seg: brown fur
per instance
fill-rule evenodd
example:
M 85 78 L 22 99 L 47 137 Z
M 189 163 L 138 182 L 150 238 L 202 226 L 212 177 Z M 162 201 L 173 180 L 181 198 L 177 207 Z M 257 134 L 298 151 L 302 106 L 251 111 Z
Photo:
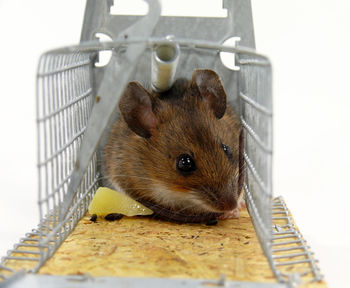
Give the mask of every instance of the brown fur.
M 197 89 L 192 77 L 192 81 L 178 80 L 170 91 L 159 95 L 148 92 L 152 103 L 151 112 L 156 119 L 153 126 L 149 128 L 150 137 L 140 136 L 133 132 L 126 122 L 123 117 L 119 117 L 113 126 L 104 151 L 104 171 L 110 185 L 121 188 L 128 195 L 153 209 L 158 216 L 171 220 L 190 222 L 200 222 L 215 217 L 224 212 L 235 209 L 240 192 L 239 169 L 239 139 L 241 128 L 239 119 L 231 107 L 226 105 L 226 95 L 224 95 L 225 107 L 223 116 L 219 118 L 214 106 L 212 98 L 209 102 L 203 94 L 203 89 Z M 192 155 L 198 169 L 191 175 L 184 176 L 176 170 L 176 158 L 182 154 Z M 229 159 L 222 148 L 222 144 L 226 144 L 232 149 L 233 159 Z M 221 102 L 219 109 L 223 110 Z

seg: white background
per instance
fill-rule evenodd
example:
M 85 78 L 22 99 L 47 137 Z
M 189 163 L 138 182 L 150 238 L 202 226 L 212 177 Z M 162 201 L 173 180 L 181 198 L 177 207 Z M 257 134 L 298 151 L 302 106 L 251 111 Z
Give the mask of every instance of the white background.
M 271 57 L 274 72 L 274 193 L 284 197 L 296 220 L 299 227 L 320 260 L 320 267 L 331 287 L 350 287 L 347 273 L 350 266 L 349 197 L 350 159 L 349 153 L 350 141 L 350 95 L 349 91 L 350 73 L 350 15 L 350 3 L 345 0 L 292 0 L 252 0 L 257 50 Z M 0 255 L 4 255 L 21 236 L 36 226 L 38 222 L 37 201 L 35 100 L 35 77 L 37 62 L 41 53 L 52 48 L 79 43 L 85 0 L 38 1 L 0 0 L 0 146 Z M 178 7 L 199 10 L 188 1 L 173 1 Z M 200 6 L 206 8 L 211 1 L 202 1 Z

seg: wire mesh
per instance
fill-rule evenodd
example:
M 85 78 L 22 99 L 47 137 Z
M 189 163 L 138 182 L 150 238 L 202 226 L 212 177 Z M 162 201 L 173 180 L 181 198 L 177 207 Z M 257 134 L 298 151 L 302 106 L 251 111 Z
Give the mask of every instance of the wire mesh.
M 262 247 L 267 256 L 270 252 L 270 246 L 272 242 L 271 230 L 272 224 L 271 204 L 273 195 L 272 190 L 272 106 L 271 79 L 272 75 L 270 62 L 265 58 L 258 55 L 251 55 L 239 54 L 238 60 L 240 68 L 239 93 L 241 112 L 240 116 L 242 125 L 245 131 L 245 147 L 244 156 L 246 167 L 246 173 L 245 182 L 243 186 L 245 191 L 247 206 Z
M 70 54 L 46 53 L 40 58 L 37 76 L 37 103 L 38 149 L 39 195 L 39 213 L 40 217 L 39 232 L 40 245 L 49 248 L 40 248 L 42 262 L 49 257 L 69 234 L 76 224 L 85 213 L 89 203 L 97 187 L 97 180 L 98 176 L 96 155 L 94 155 L 87 170 L 77 193 L 70 212 L 64 220 L 60 222 L 59 213 L 64 197 L 67 192 L 70 178 L 79 149 L 94 101 L 92 83 L 92 53 L 75 52 Z
M 7 272 L 1 276 L 4 280 L 17 269 L 15 261 L 21 261 L 26 264 L 21 267 L 31 271 L 37 271 L 47 258 L 51 256 L 68 235 L 78 221 L 85 213 L 89 203 L 97 187 L 97 163 L 96 154 L 93 158 L 82 182 L 71 210 L 64 221 L 59 221 L 58 213 L 69 184 L 69 178 L 75 162 L 76 155 L 80 145 L 93 103 L 91 75 L 92 62 L 91 53 L 80 53 L 67 54 L 47 53 L 40 58 L 37 76 L 37 114 L 38 148 L 39 203 L 40 222 L 37 228 L 26 234 L 2 260 L 2 269 Z
M 46 53 L 40 58 L 37 75 L 37 115 L 38 149 L 39 203 L 40 222 L 37 228 L 26 234 L 2 260 L 0 268 L 5 272 L 0 277 L 6 279 L 17 270 L 16 261 L 22 261 L 21 268 L 34 272 L 39 269 L 46 259 L 50 257 L 69 234 L 76 224 L 85 213 L 97 187 L 97 160 L 95 154 L 80 186 L 73 205 L 69 213 L 64 221 L 59 221 L 58 216 L 60 207 L 69 184 L 70 177 L 79 147 L 82 141 L 85 129 L 93 103 L 92 82 L 92 53 L 79 52 L 70 54 Z
M 297 227 L 295 227 L 294 222 L 288 209 L 282 197 L 278 197 L 274 199 L 272 207 L 273 219 L 272 244 L 270 258 L 271 256 L 271 266 L 274 271 L 277 278 L 282 282 L 289 282 L 295 284 L 295 285 L 311 283 L 317 281 L 321 281 L 323 277 L 318 266 L 318 260 L 314 258 L 314 254 Z

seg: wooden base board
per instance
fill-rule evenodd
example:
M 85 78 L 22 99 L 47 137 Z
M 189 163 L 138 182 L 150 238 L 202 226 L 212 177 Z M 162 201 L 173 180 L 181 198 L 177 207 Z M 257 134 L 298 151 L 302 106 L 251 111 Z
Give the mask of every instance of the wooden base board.
M 251 282 L 276 283 L 277 281 L 261 248 L 247 210 L 243 210 L 239 219 L 221 221 L 215 226 L 207 226 L 203 224 L 179 224 L 143 217 L 125 217 L 120 220 L 109 222 L 103 219 L 98 219 L 97 223 L 93 223 L 88 215 L 82 218 L 74 230 L 55 253 L 38 272 L 39 274 L 60 275 L 75 275 L 88 274 L 95 277 L 104 276 L 135 277 L 177 278 L 208 279 L 219 279 L 224 273 L 227 280 Z M 28 269 L 33 265 L 33 261 L 20 261 L 10 260 L 5 264 L 17 271 L 24 268 Z M 319 283 L 313 283 L 302 287 L 327 287 L 323 280 Z M 15 256 L 25 256 L 18 252 Z
M 244 210 L 240 219 L 236 219 L 221 221 L 215 226 L 207 226 L 203 224 L 177 224 L 149 218 L 135 217 L 130 218 L 125 217 L 118 221 L 110 222 L 100 219 L 95 224 L 89 220 L 89 216 L 85 216 L 51 259 L 40 269 L 39 273 L 59 275 L 63 275 L 87 273 L 93 276 L 155 277 L 178 278 L 194 278 L 219 279 L 223 273 L 228 280 L 263 282 L 277 282 L 261 249 L 248 213 Z

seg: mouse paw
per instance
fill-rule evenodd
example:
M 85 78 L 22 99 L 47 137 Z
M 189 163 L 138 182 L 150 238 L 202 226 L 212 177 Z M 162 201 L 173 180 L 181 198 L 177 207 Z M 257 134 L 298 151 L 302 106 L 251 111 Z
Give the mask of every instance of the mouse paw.
M 240 199 L 237 204 L 237 207 L 234 209 L 230 211 L 224 213 L 223 215 L 219 216 L 219 220 L 231 219 L 235 219 L 240 218 L 240 210 L 246 208 L 246 205 L 244 199 Z
M 219 216 L 219 220 L 234 219 L 236 219 L 240 217 L 240 209 L 238 208 L 236 208 L 232 210 L 224 213 L 223 215 Z
M 239 210 L 240 209 L 241 210 L 246 208 L 246 204 L 244 199 L 242 197 L 238 202 L 237 206 Z

